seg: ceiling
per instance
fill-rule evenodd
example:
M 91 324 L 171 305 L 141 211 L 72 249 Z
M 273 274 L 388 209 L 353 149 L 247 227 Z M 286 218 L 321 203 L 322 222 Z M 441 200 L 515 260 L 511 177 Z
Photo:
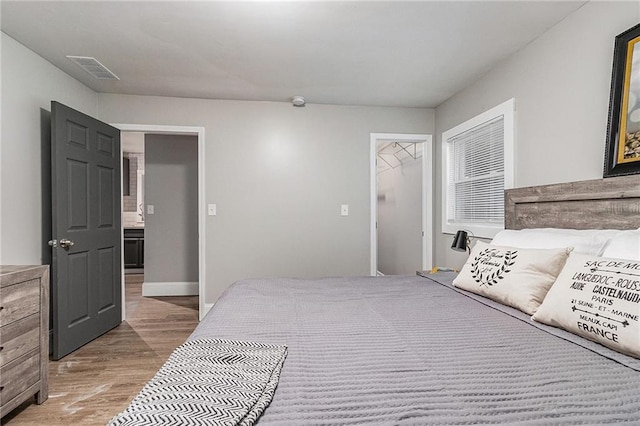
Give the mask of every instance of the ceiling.
M 413 107 L 435 107 L 469 84 L 583 5 L 586 1 L 442 1 L 310 2 L 136 1 L 46 1 L 42 2 L 1 0 L 1 30 L 97 92 L 199 98 L 270 101 L 288 101 L 294 95 L 304 95 L 308 103 Z M 97 80 L 68 59 L 67 55 L 92 56 L 116 74 L 121 80 Z

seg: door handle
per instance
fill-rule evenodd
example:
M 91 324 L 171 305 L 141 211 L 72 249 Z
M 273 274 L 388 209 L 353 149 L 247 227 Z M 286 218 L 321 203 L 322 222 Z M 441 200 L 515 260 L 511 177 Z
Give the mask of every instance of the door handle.
M 67 250 L 75 244 L 72 240 L 65 239 L 61 239 L 58 244 L 59 244 L 60 247 Z
M 75 244 L 72 240 L 66 239 L 62 238 L 64 239 L 58 240 L 60 241 L 54 239 L 49 241 L 48 245 L 54 248 L 59 246 L 60 247 L 66 250 L 67 250 Z

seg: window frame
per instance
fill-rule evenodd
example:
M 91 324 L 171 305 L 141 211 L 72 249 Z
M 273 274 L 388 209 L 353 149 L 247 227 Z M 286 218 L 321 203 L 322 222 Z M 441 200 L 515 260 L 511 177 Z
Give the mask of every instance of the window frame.
M 485 222 L 461 222 L 453 221 L 449 216 L 449 206 L 456 200 L 449 200 L 448 185 L 451 166 L 449 162 L 449 140 L 473 128 L 502 116 L 503 120 L 504 140 L 504 189 L 509 189 L 515 187 L 515 99 L 512 98 L 444 132 L 441 137 L 442 149 L 442 230 L 443 234 L 455 234 L 458 230 L 463 229 L 471 232 L 474 237 L 493 238 L 499 231 L 504 229 L 504 222 L 500 224 Z

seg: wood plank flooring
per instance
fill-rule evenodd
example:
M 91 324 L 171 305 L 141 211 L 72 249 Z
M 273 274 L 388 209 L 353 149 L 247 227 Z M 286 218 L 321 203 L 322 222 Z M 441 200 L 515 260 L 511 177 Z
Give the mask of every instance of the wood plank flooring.
M 50 361 L 49 398 L 45 403 L 39 406 L 30 400 L 3 418 L 1 424 L 14 426 L 23 425 L 104 425 L 115 415 L 125 408 L 142 387 L 157 371 L 175 348 L 185 341 L 198 323 L 198 297 L 161 297 L 155 298 L 141 297 L 142 275 L 126 275 L 126 302 L 127 320 L 119 326 L 59 361 Z

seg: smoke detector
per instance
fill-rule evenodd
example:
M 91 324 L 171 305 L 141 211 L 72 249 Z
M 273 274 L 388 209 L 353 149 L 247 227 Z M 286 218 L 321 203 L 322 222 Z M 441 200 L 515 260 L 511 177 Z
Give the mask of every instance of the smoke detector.
M 106 80 L 120 80 L 117 76 L 106 67 L 93 57 L 73 56 L 65 56 L 69 59 L 75 63 L 97 79 Z
M 305 106 L 305 100 L 303 96 L 293 96 L 291 99 L 293 106 L 297 107 L 301 107 Z

